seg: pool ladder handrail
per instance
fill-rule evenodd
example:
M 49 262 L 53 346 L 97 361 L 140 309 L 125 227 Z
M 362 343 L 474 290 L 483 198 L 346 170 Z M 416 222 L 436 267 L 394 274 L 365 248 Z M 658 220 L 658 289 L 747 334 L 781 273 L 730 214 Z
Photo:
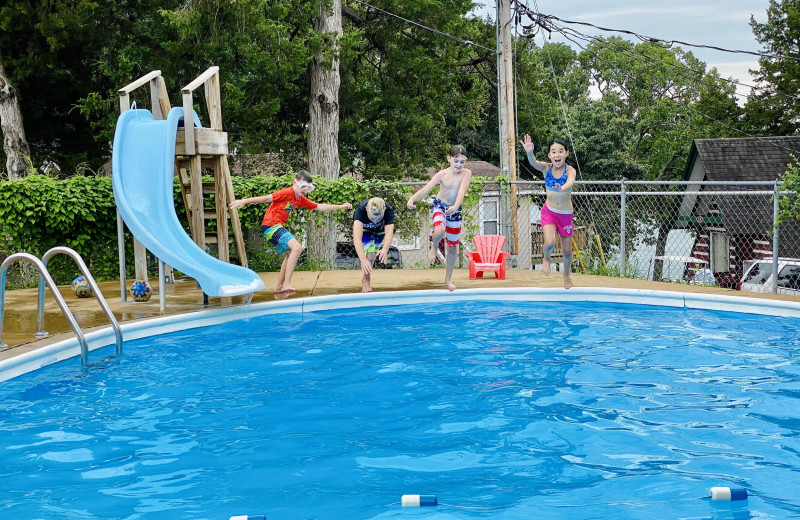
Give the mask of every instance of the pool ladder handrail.
M 2 340 L 4 313 L 4 301 L 6 285 L 6 277 L 8 266 L 17 261 L 26 260 L 34 264 L 40 274 L 37 308 L 37 330 L 35 335 L 39 337 L 48 336 L 47 332 L 43 331 L 44 311 L 44 290 L 45 284 L 49 288 L 59 307 L 76 335 L 80 345 L 82 365 L 88 365 L 88 344 L 83 333 L 52 278 L 46 266 L 49 259 L 58 254 L 65 254 L 74 260 L 93 292 L 104 313 L 110 322 L 115 334 L 116 344 L 116 355 L 119 356 L 122 352 L 122 332 L 120 327 L 95 281 L 79 254 L 70 248 L 64 247 L 54 247 L 45 253 L 41 260 L 28 253 L 17 253 L 9 256 L 0 266 L 0 350 L 8 346 Z

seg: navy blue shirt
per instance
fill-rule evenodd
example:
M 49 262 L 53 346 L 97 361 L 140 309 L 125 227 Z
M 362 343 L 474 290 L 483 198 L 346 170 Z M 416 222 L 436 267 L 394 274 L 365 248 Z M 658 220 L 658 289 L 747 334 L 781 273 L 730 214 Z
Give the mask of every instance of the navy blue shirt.
M 385 231 L 385 225 L 394 224 L 394 212 L 392 207 L 387 202 L 386 204 L 383 219 L 376 223 L 371 221 L 366 208 L 368 200 L 364 200 L 356 208 L 353 215 L 353 221 L 360 221 L 363 225 L 363 233 L 379 237 L 383 237 Z

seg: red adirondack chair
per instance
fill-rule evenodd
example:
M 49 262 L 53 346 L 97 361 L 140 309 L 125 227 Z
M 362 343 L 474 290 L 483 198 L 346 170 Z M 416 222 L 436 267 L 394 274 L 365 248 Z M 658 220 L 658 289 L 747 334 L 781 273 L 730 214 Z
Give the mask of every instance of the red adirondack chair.
M 476 248 L 476 252 L 464 252 L 469 262 L 469 276 L 471 280 L 477 277 L 483 277 L 483 272 L 489 271 L 493 271 L 498 279 L 505 279 L 506 260 L 511 254 L 502 250 L 507 237 L 499 235 L 478 235 L 473 238 L 473 242 Z

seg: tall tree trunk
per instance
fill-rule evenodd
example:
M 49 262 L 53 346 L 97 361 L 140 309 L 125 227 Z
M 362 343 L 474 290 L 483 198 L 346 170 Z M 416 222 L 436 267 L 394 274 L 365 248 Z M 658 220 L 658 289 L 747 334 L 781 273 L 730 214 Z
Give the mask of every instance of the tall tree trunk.
M 342 21 L 341 0 L 321 0 L 314 24 L 315 31 L 322 36 L 325 44 L 315 56 L 311 64 L 311 83 L 309 103 L 309 113 L 310 117 L 308 143 L 309 169 L 312 175 L 318 175 L 328 179 L 335 179 L 339 177 L 340 165 L 338 150 L 340 77 L 339 72 L 339 41 L 342 34 Z M 332 219 L 328 217 L 326 225 L 312 227 L 309 244 L 311 256 L 329 264 L 333 263 L 335 256 L 335 230 L 332 223 Z
M 4 151 L 7 159 L 6 164 L 8 175 L 11 180 L 23 178 L 28 174 L 30 166 L 30 149 L 25 136 L 22 116 L 16 91 L 9 82 L 2 63 L 0 61 L 0 131 L 3 136 Z

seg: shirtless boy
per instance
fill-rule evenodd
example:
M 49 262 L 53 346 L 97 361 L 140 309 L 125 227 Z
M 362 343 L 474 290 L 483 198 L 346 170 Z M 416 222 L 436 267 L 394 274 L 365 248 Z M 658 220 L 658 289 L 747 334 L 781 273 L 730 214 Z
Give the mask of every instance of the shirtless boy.
M 455 145 L 450 148 L 450 153 L 447 157 L 449 167 L 436 173 L 428 183 L 410 197 L 407 203 L 408 208 L 415 209 L 414 203 L 424 197 L 430 190 L 439 185 L 438 193 L 433 202 L 432 216 L 433 230 L 433 239 L 428 255 L 428 261 L 431 265 L 435 263 L 436 255 L 440 241 L 445 237 L 446 247 L 446 272 L 445 283 L 450 292 L 456 288 L 451 279 L 457 256 L 462 220 L 461 205 L 469 187 L 472 175 L 471 171 L 464 167 L 467 159 L 465 147 L 459 145 Z

